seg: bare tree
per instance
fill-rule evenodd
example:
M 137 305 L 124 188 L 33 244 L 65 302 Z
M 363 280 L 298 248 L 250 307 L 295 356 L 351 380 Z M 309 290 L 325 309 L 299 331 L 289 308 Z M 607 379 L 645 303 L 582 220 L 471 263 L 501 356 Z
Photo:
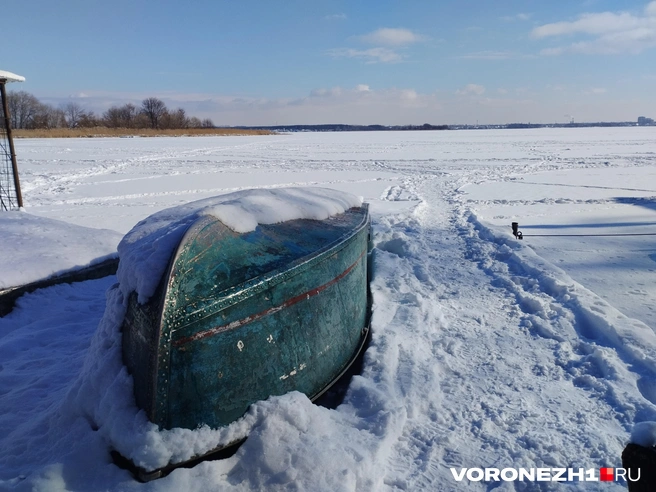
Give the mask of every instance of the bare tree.
M 129 103 L 119 107 L 115 106 L 110 107 L 103 115 L 102 118 L 106 126 L 113 128 L 130 128 L 137 127 L 137 118 L 138 114 L 137 109 L 133 104 Z
M 80 118 L 78 125 L 78 127 L 83 128 L 92 128 L 100 126 L 102 122 L 97 118 L 93 111 L 88 111 L 83 114 Z
M 171 112 L 166 113 L 163 118 L 162 127 L 172 129 L 183 129 L 189 127 L 189 120 L 184 109 L 179 108 Z
M 149 128 L 151 125 L 149 118 L 143 113 L 142 112 L 138 112 L 136 118 L 134 122 L 134 128 Z
M 142 100 L 141 113 L 147 117 L 150 123 L 150 128 L 156 129 L 160 127 L 163 116 L 167 113 L 167 109 L 165 103 L 159 99 L 154 97 L 153 97 Z
M 121 112 L 119 107 L 113 106 L 103 113 L 102 118 L 103 122 L 107 127 L 112 128 L 118 128 L 122 126 Z
M 66 117 L 64 111 L 47 104 L 40 103 L 35 114 L 27 128 L 34 129 L 45 129 L 62 128 L 67 126 Z
M 164 102 L 157 98 L 152 97 L 143 100 L 140 109 L 130 103 L 120 106 L 112 106 L 98 118 L 93 112 L 84 110 L 78 103 L 72 101 L 64 104 L 58 109 L 50 105 L 41 103 L 35 96 L 24 91 L 14 92 L 9 91 L 7 95 L 12 127 L 18 129 L 93 127 L 103 125 L 114 128 L 151 128 L 155 129 L 164 128 L 178 129 L 191 128 L 213 128 L 214 124 L 210 118 L 202 120 L 196 117 L 188 117 L 184 109 L 178 108 L 169 112 Z
M 85 115 L 85 111 L 78 103 L 74 102 L 69 102 L 62 105 L 61 108 L 65 115 L 66 123 L 69 128 L 75 128 L 80 126 L 80 121 Z
M 24 129 L 29 127 L 33 124 L 33 120 L 39 110 L 41 104 L 35 96 L 24 91 L 9 91 L 7 97 L 12 127 L 16 129 Z
M 122 121 L 123 121 L 126 128 L 130 128 L 134 127 L 137 119 L 138 113 L 136 106 L 130 103 L 128 103 L 120 108 Z

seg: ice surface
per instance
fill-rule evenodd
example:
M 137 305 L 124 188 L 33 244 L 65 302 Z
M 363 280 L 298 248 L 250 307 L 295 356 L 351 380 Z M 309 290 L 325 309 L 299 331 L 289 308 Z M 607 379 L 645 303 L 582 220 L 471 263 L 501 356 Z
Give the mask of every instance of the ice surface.
M 371 204 L 374 232 L 372 341 L 365 355 L 363 373 L 352 380 L 344 403 L 334 410 L 317 407 L 297 392 L 254 404 L 242 420 L 224 429 L 158 432 L 134 406 L 130 379 L 120 361 L 120 333 L 123 299 L 114 277 L 38 291 L 20 298 L 16 309 L 0 321 L 0 490 L 328 490 L 462 490 L 450 472 L 450 467 L 621 467 L 621 451 L 629 440 L 651 443 L 656 419 L 654 244 L 650 237 L 601 238 L 533 237 L 529 234 L 563 232 L 650 233 L 654 231 L 656 147 L 653 128 L 631 128 L 437 132 L 296 134 L 280 136 L 172 139 L 19 140 L 17 149 L 28 215 L 126 232 L 150 214 L 194 200 L 249 188 L 273 190 L 293 186 L 333 188 L 361 196 Z M 147 467 L 178 460 L 245 433 L 250 435 L 234 457 L 175 471 L 164 479 L 141 485 L 110 462 L 109 450 L 114 447 Z M 527 237 L 520 243 L 511 235 L 510 222 L 518 219 Z M 540 484 L 499 484 L 499 489 L 538 489 Z M 480 482 L 466 485 L 471 490 L 489 490 L 498 484 Z M 573 490 L 591 490 L 589 482 L 566 484 Z M 623 483 L 604 483 L 604 490 L 626 490 Z M 30 223 L 23 225 L 24 244 L 30 245 Z M 2 266 L 7 272 L 12 261 L 3 255 Z

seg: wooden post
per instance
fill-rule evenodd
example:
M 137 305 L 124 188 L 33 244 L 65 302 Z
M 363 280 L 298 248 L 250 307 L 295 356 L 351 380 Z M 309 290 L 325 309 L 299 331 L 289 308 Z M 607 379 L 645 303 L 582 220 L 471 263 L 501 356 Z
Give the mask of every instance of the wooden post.
M 18 208 L 23 208 L 23 203 L 18 172 L 18 170 L 15 149 L 14 147 L 11 128 L 9 111 L 5 87 L 6 79 L 0 79 L 0 94 L 2 101 L 3 112 L 5 121 L 5 125 L 9 146 L 16 196 Z

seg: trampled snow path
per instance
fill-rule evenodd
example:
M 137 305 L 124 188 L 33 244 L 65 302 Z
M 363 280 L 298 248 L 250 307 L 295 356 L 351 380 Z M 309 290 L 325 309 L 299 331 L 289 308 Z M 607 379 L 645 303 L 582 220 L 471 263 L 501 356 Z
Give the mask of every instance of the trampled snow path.
M 386 218 L 378 225 L 374 297 L 383 297 L 376 307 L 374 346 L 384 346 L 396 362 L 394 389 L 406 403 L 407 420 L 388 463 L 387 485 L 404 490 L 439 488 L 447 490 L 454 480 L 448 467 L 478 466 L 483 467 L 570 467 L 599 468 L 609 462 L 617 463 L 635 418 L 653 420 L 656 415 L 652 385 L 656 372 L 651 366 L 654 354 L 642 364 L 604 339 L 609 327 L 599 326 L 574 298 L 567 299 L 567 286 L 541 285 L 529 265 L 515 265 L 512 273 L 508 264 L 513 250 L 504 245 L 506 237 L 496 243 L 454 196 L 453 188 L 443 181 L 431 180 L 420 184 L 418 194 L 425 200 L 413 216 Z M 589 292 L 593 302 L 613 310 Z
M 108 462 L 101 435 L 83 418 L 74 418 L 75 402 L 64 394 L 81 368 L 81 360 L 47 339 L 46 348 L 54 353 L 51 372 L 33 370 L 43 353 L 29 349 L 52 313 L 63 313 L 55 333 L 65 338 L 73 329 L 84 345 L 97 325 L 102 308 L 72 291 L 48 290 L 26 296 L 12 315 L 0 321 L 0 353 L 3 357 L 0 386 L 10 405 L 0 422 L 9 433 L 0 440 L 0 449 L 12 449 L 12 455 L 0 456 L 0 489 L 19 490 L 65 484 L 69 490 L 288 490 L 460 490 L 466 485 L 455 482 L 449 467 L 615 467 L 635 421 L 656 420 L 655 343 L 653 327 L 593 292 L 597 284 L 579 284 L 565 271 L 538 255 L 536 243 L 515 241 L 509 233 L 510 210 L 548 205 L 538 191 L 556 192 L 556 186 L 539 187 L 556 172 L 590 171 L 560 204 L 563 211 L 612 204 L 594 193 L 604 187 L 654 203 L 648 187 L 614 183 L 616 170 L 637 171 L 635 180 L 655 170 L 651 136 L 628 131 L 480 132 L 325 135 L 299 135 L 193 150 L 186 141 L 153 140 L 113 143 L 117 156 L 107 159 L 104 142 L 80 142 L 83 150 L 63 151 L 52 143 L 37 142 L 71 157 L 58 173 L 36 158 L 27 175 L 37 178 L 37 168 L 45 166 L 33 189 L 33 211 L 97 228 L 100 216 L 124 230 L 126 218 L 209 194 L 254 186 L 318 184 L 361 194 L 372 203 L 374 219 L 373 337 L 362 376 L 354 378 L 344 404 L 333 411 L 314 406 L 296 393 L 255 405 L 252 434 L 234 457 L 175 472 L 165 479 L 141 486 Z M 554 483 L 468 483 L 469 489 L 553 490 Z M 522 179 L 535 196 L 513 195 Z M 89 325 L 74 327 L 74 312 L 82 312 Z M 594 483 L 571 483 L 569 489 L 594 490 Z M 51 395 L 31 409 L 44 388 Z M 485 187 L 494 181 L 501 198 Z M 64 296 L 55 309 L 44 307 Z M 603 182 L 588 181 L 598 174 Z

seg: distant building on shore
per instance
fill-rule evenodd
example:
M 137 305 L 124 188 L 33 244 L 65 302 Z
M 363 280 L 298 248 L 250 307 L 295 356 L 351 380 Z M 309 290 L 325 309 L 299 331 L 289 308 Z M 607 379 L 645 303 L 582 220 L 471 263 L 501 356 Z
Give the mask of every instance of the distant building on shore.
M 654 119 L 643 116 L 639 116 L 637 122 L 639 126 L 647 126 L 654 125 Z

